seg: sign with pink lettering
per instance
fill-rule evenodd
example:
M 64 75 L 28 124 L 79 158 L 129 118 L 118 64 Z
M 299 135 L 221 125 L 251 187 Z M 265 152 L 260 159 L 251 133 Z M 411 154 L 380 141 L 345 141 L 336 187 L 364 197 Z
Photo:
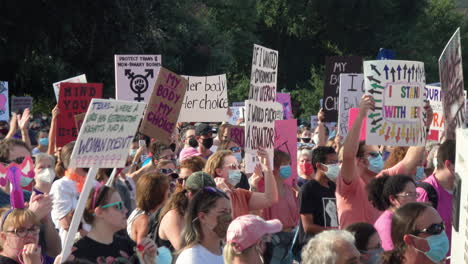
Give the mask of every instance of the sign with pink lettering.
M 236 143 L 242 148 L 244 148 L 245 144 L 245 127 L 243 126 L 231 126 L 229 129 L 229 133 L 230 139 Z
M 424 102 L 425 74 L 423 62 L 409 61 L 387 60 L 381 60 L 377 61 L 364 61 L 365 94 L 373 96 L 375 103 L 375 109 L 367 112 L 367 125 L 366 144 L 373 145 L 412 146 L 421 146 L 425 144 L 427 135 L 424 123 L 424 114 L 423 110 Z
M 427 138 L 429 140 L 435 141 L 439 141 L 443 133 L 445 120 L 443 113 L 442 97 L 443 98 L 441 87 L 426 85 L 424 91 L 424 98 L 429 101 L 429 103 L 433 111 L 433 119 L 430 128 L 429 134 Z

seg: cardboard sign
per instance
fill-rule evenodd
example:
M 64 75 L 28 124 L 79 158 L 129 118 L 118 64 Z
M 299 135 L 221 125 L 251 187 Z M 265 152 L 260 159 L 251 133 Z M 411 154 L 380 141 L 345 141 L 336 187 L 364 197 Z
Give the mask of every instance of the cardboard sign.
M 351 108 L 358 108 L 361 101 L 362 96 L 364 93 L 364 83 L 363 74 L 340 74 L 340 80 L 339 105 L 338 130 L 340 135 L 343 142 L 348 133 L 349 113 Z
M 425 79 L 424 63 L 412 61 L 381 60 L 377 61 L 364 61 L 365 93 L 374 97 L 375 103 L 375 109 L 368 111 L 367 120 L 367 127 L 366 144 L 373 145 L 414 146 L 421 146 L 425 144 L 426 140 L 426 129 L 424 124 L 423 115 Z
M 237 125 L 237 120 L 240 119 L 244 119 L 245 113 L 245 107 L 230 107 L 231 112 L 232 116 L 229 118 L 228 123 L 230 123 L 232 125 Z
M 277 93 L 276 96 L 276 101 L 282 104 L 283 106 L 283 120 L 293 119 L 291 118 L 293 118 L 291 102 L 291 97 L 289 93 Z
M 76 126 L 74 116 L 78 114 L 85 113 L 87 110 L 92 98 L 101 98 L 102 96 L 103 87 L 101 83 L 60 83 L 59 101 L 58 104 L 60 111 L 60 113 L 57 118 L 61 121 L 57 123 L 57 134 L 56 143 L 57 147 L 61 147 L 70 142 L 76 140 L 79 131 Z
M 83 75 L 76 76 L 68 79 L 53 83 L 53 87 L 56 98 L 57 103 L 59 99 L 60 87 L 60 83 L 66 82 L 71 83 L 87 83 L 86 75 L 85 74 L 81 74 Z
M 8 82 L 4 81 L 0 81 L 0 121 L 9 121 L 9 114 L 8 95 Z
M 262 102 L 258 102 L 251 100 L 246 100 L 246 112 L 245 147 L 246 173 L 253 173 L 255 166 L 258 162 L 257 154 L 257 150 L 261 148 L 268 152 L 271 164 L 273 164 L 273 155 L 275 136 L 275 120 L 281 120 L 283 116 L 283 107 L 280 103 Z
M 439 75 L 441 84 L 441 88 L 445 96 L 443 98 L 443 109 L 445 120 L 445 135 L 446 139 L 455 139 L 455 129 L 458 128 L 465 127 L 465 106 L 464 85 L 462 63 L 462 59 L 460 39 L 460 28 L 458 28 L 453 35 L 447 44 L 438 61 L 439 67 Z
M 81 128 L 82 124 L 84 121 L 86 114 L 87 113 L 81 113 L 83 114 L 78 114 L 74 116 L 75 124 L 76 127 L 78 132 L 78 134 Z
M 33 98 L 30 96 L 26 96 L 20 97 L 12 96 L 11 99 L 11 112 L 18 113 L 23 111 L 27 108 L 32 111 L 33 103 Z
M 230 139 L 236 143 L 242 148 L 244 148 L 245 144 L 245 127 L 243 126 L 231 126 L 229 130 L 229 135 Z
M 153 88 L 161 66 L 161 55 L 115 55 L 114 58 L 116 94 L 116 100 L 122 100 L 144 102 L 148 102 L 153 90 Z
M 444 120 L 442 100 L 443 97 L 441 87 L 426 85 L 424 92 L 424 98 L 429 101 L 429 103 L 433 111 L 433 119 L 430 127 L 430 131 L 427 139 L 434 141 L 439 141 L 443 133 L 444 128 L 444 124 L 445 118 Z
M 350 108 L 348 111 L 348 118 L 347 131 L 349 131 L 352 127 L 357 117 L 359 112 L 359 108 Z M 366 140 L 366 136 L 367 118 L 364 118 L 362 123 L 360 131 L 360 134 L 359 141 Z
M 323 108 L 325 112 L 325 122 L 338 122 L 338 107 L 339 85 L 339 75 L 342 73 L 361 73 L 362 58 L 357 56 L 334 56 L 332 57 L 326 57 L 325 68 L 325 80 L 323 102 Z
M 69 168 L 88 168 L 92 167 L 99 168 L 124 168 L 129 150 L 141 119 L 145 108 L 145 103 L 99 99 L 92 99 L 90 104 L 84 121 L 71 156 Z
M 184 78 L 162 67 L 161 68 L 157 80 L 142 123 L 140 128 L 140 132 L 149 137 L 155 138 L 164 143 L 170 144 L 170 138 L 176 126 L 179 116 L 188 81 Z
M 182 76 L 188 80 L 188 84 L 186 90 L 179 117 L 179 122 L 226 122 L 229 118 L 227 113 L 229 105 L 227 95 L 227 87 L 226 74 L 221 75 L 200 77 L 192 76 Z
M 278 51 L 266 48 L 259 45 L 254 44 L 252 63 L 252 68 L 250 84 L 249 97 L 248 95 L 249 100 L 257 101 L 262 102 L 276 102 L 277 73 L 278 67 Z
M 297 177 L 297 133 L 296 135 L 297 127 L 297 119 L 289 119 L 287 120 L 275 120 L 275 136 L 274 149 L 279 150 L 286 153 L 290 156 L 292 172 L 291 177 L 284 181 L 291 186 L 294 181 L 296 181 Z

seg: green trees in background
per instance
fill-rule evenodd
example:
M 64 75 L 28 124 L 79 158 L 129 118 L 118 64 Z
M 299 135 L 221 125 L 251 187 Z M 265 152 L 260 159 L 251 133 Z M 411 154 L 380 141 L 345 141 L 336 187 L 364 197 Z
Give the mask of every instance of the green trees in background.
M 360 55 L 367 59 L 374 59 L 380 47 L 396 50 L 397 59 L 421 60 L 425 63 L 427 82 L 438 82 L 438 58 L 447 41 L 458 26 L 462 27 L 462 54 L 466 52 L 468 47 L 465 18 L 456 11 L 453 0 L 417 0 L 409 1 L 397 0 L 254 0 L 135 0 L 71 1 L 44 0 L 27 2 L 19 1 L 4 1 L 0 5 L 3 14 L 0 18 L 0 79 L 9 81 L 11 94 L 18 95 L 28 94 L 33 96 L 40 107 L 35 110 L 45 111 L 55 104 L 51 83 L 86 72 L 88 81 L 104 83 L 105 97 L 114 97 L 114 54 L 162 54 L 163 65 L 176 72 L 189 75 L 205 75 L 227 73 L 229 85 L 229 96 L 231 101 L 240 101 L 246 98 L 248 90 L 253 42 L 279 50 L 278 91 L 285 90 L 292 93 L 295 116 L 306 118 L 318 111 L 323 85 L 323 67 L 325 56 L 340 55 Z M 468 70 L 465 65 L 465 77 Z

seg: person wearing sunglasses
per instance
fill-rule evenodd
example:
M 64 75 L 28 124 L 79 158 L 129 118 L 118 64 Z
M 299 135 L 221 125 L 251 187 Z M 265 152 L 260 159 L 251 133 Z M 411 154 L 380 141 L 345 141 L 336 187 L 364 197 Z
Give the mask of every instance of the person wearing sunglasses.
M 21 263 L 42 264 L 43 258 L 41 254 L 41 248 L 38 244 L 39 240 L 40 223 L 35 214 L 35 213 L 28 209 L 1 209 L 1 222 L 0 243 L 1 247 L 0 256 L 0 263 L 8 263 L 12 264 L 17 263 Z
M 205 187 L 195 194 L 189 203 L 185 216 L 185 227 L 182 233 L 183 242 L 181 252 L 177 259 L 176 264 L 223 264 L 222 246 L 222 243 L 226 236 L 227 231 L 232 219 L 231 216 L 231 203 L 226 193 L 214 187 Z
M 176 186 L 177 180 L 179 177 L 178 171 L 177 171 L 175 163 L 171 160 L 162 160 L 157 164 L 156 171 L 156 172 L 165 175 L 169 178 L 170 184 L 170 193 L 174 192 Z
M 360 258 L 361 264 L 380 264 L 382 255 L 384 251 L 382 247 L 381 242 L 379 235 L 377 231 L 373 225 L 367 223 L 359 222 L 360 223 L 355 223 L 347 227 L 346 230 L 350 232 L 354 235 L 355 239 L 355 245 L 361 254 Z
M 445 263 L 445 259 L 450 247 L 449 241 L 445 230 L 446 228 L 442 219 L 439 214 L 432 206 L 425 203 L 408 203 L 396 210 L 392 218 L 392 238 L 394 245 L 394 249 L 383 254 L 382 261 L 383 264 L 422 264 Z
M 393 249 L 393 244 L 391 234 L 391 230 L 392 216 L 395 210 L 396 210 L 403 205 L 410 202 L 415 202 L 419 195 L 416 191 L 416 185 L 414 181 L 411 177 L 403 175 L 389 176 L 386 175 L 381 177 L 373 179 L 367 186 L 368 195 L 369 199 L 376 209 L 384 211 L 374 224 L 374 226 L 378 232 L 381 239 L 383 249 L 387 251 Z
M 278 202 L 278 193 L 276 185 L 276 181 L 274 177 L 268 156 L 268 153 L 264 150 L 258 150 L 258 156 L 264 177 L 265 185 L 265 192 L 263 193 L 250 191 L 235 187 L 240 181 L 242 176 L 239 163 L 231 151 L 223 150 L 215 153 L 209 158 L 205 167 L 205 172 L 211 175 L 214 179 L 217 185 L 217 187 L 229 193 L 231 199 L 233 215 L 234 218 L 242 215 L 249 214 L 250 211 L 258 210 L 270 207 Z
M 114 262 L 127 263 L 137 263 L 140 255 L 145 264 L 153 264 L 155 261 L 157 247 L 154 242 L 150 239 L 146 237 L 141 240 L 138 245 L 127 237 L 119 236 L 117 232 L 126 228 L 127 224 L 126 215 L 127 211 L 118 192 L 114 188 L 98 185 L 91 191 L 87 201 L 83 215 L 83 219 L 88 223 L 92 225 L 92 230 L 74 244 L 76 249 L 73 253 L 74 257 L 80 259 L 85 259 L 94 263 L 107 263 L 110 259 Z M 141 253 L 136 255 L 136 250 Z

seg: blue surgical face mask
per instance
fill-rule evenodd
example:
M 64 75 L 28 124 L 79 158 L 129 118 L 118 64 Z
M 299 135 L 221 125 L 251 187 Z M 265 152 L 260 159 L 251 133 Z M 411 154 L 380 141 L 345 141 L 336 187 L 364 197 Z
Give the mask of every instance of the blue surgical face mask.
M 379 153 L 379 155 L 374 157 L 370 156 L 368 156 L 369 166 L 368 164 L 368 169 L 373 172 L 375 173 L 379 173 L 383 168 L 384 167 L 384 163 L 381 155 Z
M 33 180 L 33 178 L 32 178 L 21 176 L 21 178 L 20 183 L 21 187 L 25 187 L 29 185 Z
M 279 170 L 279 174 L 282 179 L 288 179 L 291 175 L 292 174 L 291 167 L 290 165 L 283 165 L 285 166 L 281 166 Z
M 132 157 L 134 157 L 136 155 L 137 149 L 131 149 L 129 152 L 129 156 Z
M 240 171 L 241 170 L 229 170 L 228 182 L 232 185 L 234 186 L 238 184 L 240 182 L 242 175 Z
M 449 241 L 445 231 L 444 231 L 437 235 L 432 235 L 428 237 L 424 238 L 419 237 L 417 238 L 424 239 L 428 242 L 428 243 L 430 250 L 425 252 L 415 248 L 418 251 L 424 254 L 432 261 L 436 263 L 438 263 L 443 260 L 446 256 L 448 252 L 449 248 Z
M 241 163 L 242 161 L 242 153 L 240 152 L 235 152 L 234 154 L 233 152 L 233 156 L 237 159 L 238 163 Z
M 335 182 L 338 176 L 340 171 L 340 167 L 339 167 L 338 163 L 334 164 L 322 164 L 325 165 L 327 167 L 327 171 L 323 173 L 325 173 L 325 174 L 330 180 Z
M 168 248 L 163 246 L 158 248 L 158 253 L 156 259 L 156 263 L 161 264 L 171 264 L 172 262 L 172 256 L 171 252 Z
M 416 171 L 415 179 L 416 181 L 420 181 L 424 179 L 426 176 L 424 172 L 424 167 L 420 166 L 417 166 Z
M 39 145 L 44 146 L 48 146 L 48 138 L 40 138 L 39 141 Z
M 383 248 L 377 248 L 379 249 L 375 249 L 366 251 L 362 251 L 362 256 L 365 255 L 367 255 L 367 260 L 366 260 L 361 257 L 361 263 L 366 264 L 380 264 L 381 262 L 381 257 L 384 251 Z

